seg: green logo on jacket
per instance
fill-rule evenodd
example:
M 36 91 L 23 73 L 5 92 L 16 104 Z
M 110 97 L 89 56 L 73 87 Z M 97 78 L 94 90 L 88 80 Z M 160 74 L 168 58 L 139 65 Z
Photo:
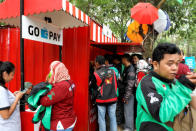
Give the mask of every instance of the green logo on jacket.
M 48 96 L 50 100 L 52 100 L 52 96 L 55 96 L 55 93 L 53 92 L 49 95 Z

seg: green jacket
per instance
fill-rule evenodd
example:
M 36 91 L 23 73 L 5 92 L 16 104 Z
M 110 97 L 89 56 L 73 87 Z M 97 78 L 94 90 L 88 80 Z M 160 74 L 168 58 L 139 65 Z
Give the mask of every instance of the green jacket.
M 116 68 L 112 66 L 108 68 L 114 70 L 115 74 L 116 74 L 116 78 L 119 79 L 120 79 L 120 75 L 117 69 L 118 68 Z M 117 87 L 117 97 L 119 97 L 119 89 Z
M 48 94 L 46 93 L 52 89 L 52 85 L 48 84 L 47 86 L 44 86 L 44 88 L 40 86 L 38 87 L 39 89 L 33 93 L 31 94 L 30 95 L 27 101 L 30 109 L 34 110 L 38 108 L 38 109 L 34 116 L 32 120 L 34 122 L 32 123 L 37 123 L 41 120 L 43 125 L 45 129 L 50 130 L 50 124 L 51 116 L 52 106 L 50 106 L 46 107 L 39 104 L 40 99 L 43 95 Z
M 173 129 L 165 124 L 168 122 L 173 122 L 176 115 L 177 115 L 188 105 L 191 100 L 191 96 L 190 95 L 195 87 L 196 86 L 192 83 L 184 76 L 177 80 L 169 80 L 164 78 L 160 76 L 156 73 L 155 72 L 151 72 L 150 74 L 144 77 L 138 86 L 136 94 L 136 98 L 138 103 L 137 109 L 137 113 L 136 124 L 137 131 L 173 131 Z
M 115 73 L 118 80 L 120 77 L 120 75 L 117 69 L 118 68 L 116 68 L 112 66 L 108 68 L 114 70 Z

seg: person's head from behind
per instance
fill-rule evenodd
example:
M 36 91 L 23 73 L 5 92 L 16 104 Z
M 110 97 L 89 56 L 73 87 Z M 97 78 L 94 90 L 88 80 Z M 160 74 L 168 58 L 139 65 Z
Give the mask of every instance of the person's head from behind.
M 70 76 L 68 70 L 64 64 L 62 62 L 58 61 L 53 61 L 50 65 L 50 71 L 47 77 L 47 80 L 48 82 L 53 84 L 56 83 L 67 80 L 70 80 Z
M 149 56 L 146 60 L 149 65 L 153 64 L 152 63 L 152 60 Z
M 11 81 L 14 77 L 15 72 L 15 68 L 14 64 L 11 64 L 13 63 L 6 61 L 8 62 L 0 62 L 0 83 L 1 85 L 5 85 L 5 83 L 7 83 Z
M 117 54 L 113 54 L 113 62 L 116 66 L 117 65 L 120 63 L 121 63 L 121 56 Z
M 104 54 L 105 60 L 105 65 L 108 66 L 112 64 L 113 64 L 113 59 L 112 55 L 106 54 L 105 56 Z
M 135 64 L 136 65 L 139 60 L 143 59 L 142 55 L 138 54 L 134 54 L 131 56 L 133 64 Z
M 122 57 L 122 63 L 126 66 L 130 65 L 131 63 L 131 56 L 128 54 L 124 54 Z
M 180 62 L 180 57 L 181 53 L 179 48 L 174 44 L 168 43 L 160 43 L 154 50 L 152 55 L 154 71 L 160 75 L 161 76 L 167 79 L 174 79 L 176 75 L 178 70 L 178 66 Z
M 104 56 L 99 55 L 99 56 L 96 57 L 95 62 L 95 66 L 97 69 L 101 67 L 101 66 L 105 64 L 105 60 Z

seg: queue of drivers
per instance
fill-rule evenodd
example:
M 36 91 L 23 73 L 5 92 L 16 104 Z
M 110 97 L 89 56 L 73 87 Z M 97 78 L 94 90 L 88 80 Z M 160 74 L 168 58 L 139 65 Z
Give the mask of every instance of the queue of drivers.
M 103 56 L 97 56 L 94 63 L 91 61 L 90 70 L 90 91 L 91 97 L 93 102 L 97 104 L 99 129 L 101 131 L 106 131 L 108 128 L 106 123 L 110 120 L 110 131 L 115 131 L 119 130 L 132 131 L 136 128 L 134 125 L 136 117 L 136 101 L 135 97 L 136 91 L 136 87 L 139 82 L 152 68 L 151 64 L 146 62 L 143 58 L 141 54 L 131 54 L 133 55 L 127 54 L 121 55 L 113 54 L 111 55 L 107 54 Z M 107 116 L 110 116 L 108 121 Z
M 190 131 L 194 130 L 195 116 L 196 96 L 195 84 L 196 86 L 196 74 L 190 71 L 187 65 L 184 64 L 183 53 L 175 44 L 167 43 L 160 43 L 154 50 L 151 58 L 143 59 L 141 55 L 137 54 L 130 55 L 126 54 L 119 56 L 115 54 L 113 55 L 97 56 L 94 65 L 91 62 L 91 70 L 90 87 L 91 99 L 95 101 L 98 111 L 98 117 L 99 131 L 104 131 L 108 130 L 113 131 L 121 130 L 126 131 L 133 131 L 136 129 L 139 131 Z

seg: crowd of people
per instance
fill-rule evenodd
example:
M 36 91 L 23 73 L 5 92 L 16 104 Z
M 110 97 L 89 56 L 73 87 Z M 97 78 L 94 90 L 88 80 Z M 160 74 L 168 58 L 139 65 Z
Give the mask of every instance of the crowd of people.
M 91 62 L 90 69 L 90 83 L 89 81 L 90 89 L 89 87 L 92 100 L 97 104 L 98 114 L 98 119 L 99 127 L 100 131 L 106 131 L 107 127 L 106 126 L 107 120 L 108 115 L 110 119 L 110 131 L 117 131 L 117 129 L 123 129 L 126 131 L 133 131 L 135 128 L 134 124 L 136 117 L 136 106 L 137 108 L 136 99 L 136 88 L 140 81 L 152 68 L 151 63 L 147 63 L 147 60 L 143 59 L 142 54 L 131 54 L 133 55 L 127 54 L 121 55 L 113 54 L 111 55 L 107 54 L 103 56 L 96 56 L 95 62 Z
M 139 131 L 193 131 L 193 125 L 186 123 L 193 123 L 194 116 L 192 114 L 191 107 L 195 108 L 196 105 L 195 100 L 195 93 L 196 75 L 189 70 L 188 66 L 184 64 L 183 53 L 175 44 L 167 43 L 163 44 L 160 44 L 154 49 L 152 58 L 143 59 L 142 55 L 138 54 L 125 54 L 121 56 L 116 54 L 101 56 L 97 56 L 93 67 L 93 61 L 91 64 L 90 92 L 94 99 L 97 105 L 99 130 L 104 131 L 109 130 L 106 125 L 108 121 L 107 116 L 110 118 L 110 131 L 115 131 L 119 130 L 128 131 L 133 131 L 136 129 Z M 185 121 L 189 115 L 185 114 L 191 114 L 191 118 L 187 121 Z
M 119 55 L 115 54 L 102 56 L 100 55 L 96 57 L 95 61 L 90 63 L 89 90 L 92 102 L 97 106 L 98 116 L 99 131 L 104 131 L 108 130 L 113 131 L 121 130 L 128 131 L 133 131 L 137 128 L 137 131 L 191 131 L 195 128 L 193 123 L 196 121 L 192 114 L 196 108 L 196 73 L 190 72 L 188 66 L 184 64 L 183 53 L 175 44 L 168 43 L 164 43 L 158 45 L 154 50 L 151 58 L 144 59 L 141 54 L 129 54 Z M 3 131 L 21 131 L 19 103 L 24 94 L 28 94 L 27 100 L 26 100 L 31 110 L 37 110 L 32 121 L 35 123 L 41 121 L 40 130 L 61 131 L 71 131 L 74 129 L 77 119 L 73 107 L 73 101 L 75 86 L 74 82 L 72 81 L 67 68 L 61 61 L 53 61 L 50 66 L 50 70 L 46 78 L 46 81 L 35 85 L 28 83 L 24 84 L 29 87 L 32 87 L 24 91 L 17 91 L 13 94 L 5 85 L 13 79 L 15 71 L 15 66 L 10 62 L 0 62 L 0 129 Z M 109 122 L 109 126 L 105 124 Z

